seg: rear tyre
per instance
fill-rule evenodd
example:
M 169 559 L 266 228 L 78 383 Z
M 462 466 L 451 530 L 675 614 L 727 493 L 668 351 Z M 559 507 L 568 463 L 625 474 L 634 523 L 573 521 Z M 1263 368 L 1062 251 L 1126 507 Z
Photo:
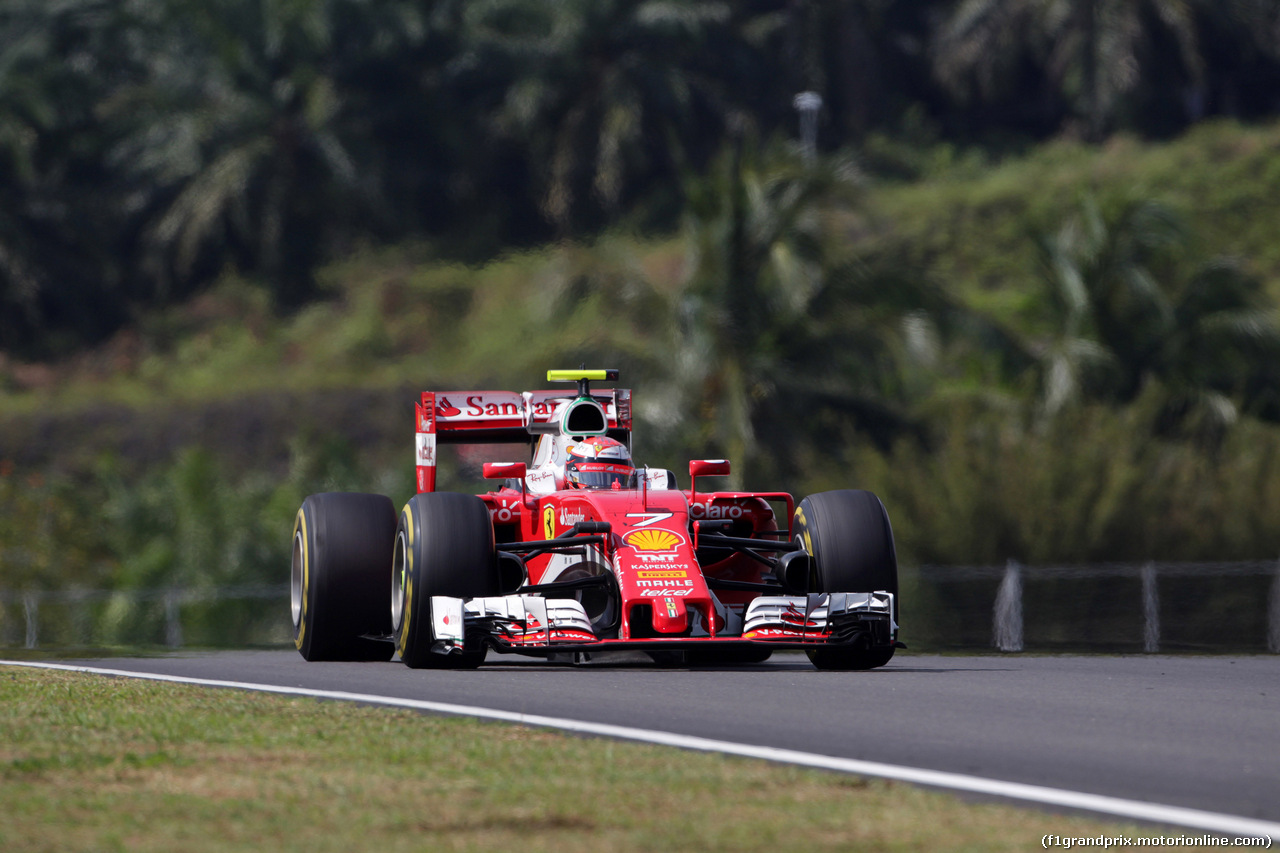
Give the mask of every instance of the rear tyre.
M 306 660 L 390 660 L 395 650 L 391 642 L 369 639 L 364 635 L 389 636 L 391 629 L 386 603 L 390 590 L 388 571 L 391 562 L 396 520 L 394 506 L 389 498 L 379 495 L 351 493 L 323 493 L 306 497 L 295 519 L 291 573 L 291 614 L 296 648 Z
M 402 510 L 394 537 L 390 591 L 392 628 L 401 660 L 411 668 L 475 668 L 483 662 L 487 650 L 483 647 L 446 655 L 433 652 L 430 597 L 440 595 L 465 599 L 499 594 L 499 579 L 492 521 L 484 502 L 473 495 L 439 492 L 415 494 Z
M 898 584 L 896 550 L 887 512 L 876 494 L 863 490 L 840 490 L 820 493 L 804 498 L 794 516 L 793 534 L 800 544 L 815 560 L 809 588 L 813 592 L 863 592 L 886 591 L 894 593 L 894 621 L 898 621 L 897 604 Z M 872 647 L 858 648 L 827 648 L 807 650 L 808 659 L 819 669 L 864 670 L 884 666 L 893 656 L 894 646 Z

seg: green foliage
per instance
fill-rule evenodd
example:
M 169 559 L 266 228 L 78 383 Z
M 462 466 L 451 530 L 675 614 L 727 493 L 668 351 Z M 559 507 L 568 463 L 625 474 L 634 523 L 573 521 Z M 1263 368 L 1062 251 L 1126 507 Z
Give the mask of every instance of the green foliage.
M 532 4 L 518 0 L 492 0 L 469 5 L 463 18 L 464 36 L 472 50 L 506 73 L 496 81 L 496 107 L 486 123 L 502 137 L 518 140 L 533 165 L 532 182 L 541 210 L 562 234 L 579 231 L 590 215 L 616 215 L 625 203 L 644 197 L 643 180 L 667 172 L 722 134 L 733 98 L 706 47 L 718 35 L 723 35 L 732 13 L 728 3 L 697 0 L 675 3 L 593 0 Z
M 1161 432 L 1180 431 L 1211 441 L 1238 418 L 1238 406 L 1260 413 L 1271 405 L 1271 363 L 1280 351 L 1280 332 L 1273 307 L 1261 292 L 1260 284 L 1233 258 L 1197 259 L 1189 248 L 1189 233 L 1167 207 L 1150 201 L 1126 202 L 1106 213 L 1087 199 L 1082 208 L 1053 234 L 1040 236 L 1042 276 L 1046 286 L 1033 327 L 1048 331 L 1030 345 L 1040 368 L 1039 388 L 1044 409 L 1050 416 L 1075 399 L 1102 399 L 1128 402 L 1156 387 L 1164 397 L 1159 426 Z
M 863 443 L 828 461 L 827 472 L 807 479 L 806 492 L 852 484 L 878 492 L 890 510 L 898 539 L 907 562 L 998 565 L 1011 558 L 1029 564 L 1103 561 L 1271 559 L 1280 551 L 1280 428 L 1253 423 L 1238 426 L 1214 453 L 1205 453 L 1191 443 L 1152 437 L 1160 401 L 1155 396 L 1118 411 L 1094 405 L 1066 411 L 1042 428 L 1028 428 L 1019 420 L 960 410 L 938 424 L 929 443 L 903 440 L 887 453 Z
M 56 589 L 70 586 L 93 587 L 106 581 L 110 574 L 109 551 L 103 547 L 91 505 L 74 481 L 38 470 L 20 470 L 11 459 L 0 459 L 0 586 L 8 590 L 27 589 Z
M 152 28 L 139 34 L 151 38 L 143 77 L 113 93 L 103 112 L 121 129 L 108 154 L 143 198 L 133 202 L 155 210 L 147 225 L 141 252 L 163 300 L 173 291 L 172 281 L 191 282 L 198 266 L 237 246 L 249 265 L 275 283 L 275 296 L 283 307 L 294 308 L 313 295 L 312 274 L 341 220 L 330 208 L 352 213 L 361 200 L 352 139 L 342 131 L 359 123 L 342 80 L 334 78 L 346 58 L 337 46 L 343 2 L 262 2 L 258 0 L 225 0 L 215 3 L 168 2 Z
M 319 491 L 377 491 L 405 500 L 412 491 L 412 468 L 369 475 L 349 443 L 331 439 L 313 443 L 295 442 L 288 470 L 279 478 L 262 471 L 242 470 L 206 449 L 185 449 L 171 463 L 130 474 L 118 459 L 104 458 L 90 471 L 74 475 L 21 474 L 8 462 L 0 471 L 0 589 L 11 595 L 23 591 L 81 589 L 129 591 L 170 589 L 209 594 L 231 587 L 278 586 L 286 581 L 290 552 L 289 529 L 304 496 Z M 94 630 L 86 637 L 97 643 L 162 642 L 165 615 L 162 607 L 127 596 L 116 596 L 94 611 Z M 218 644 L 246 634 L 248 627 L 259 622 L 278 622 L 278 614 L 235 601 L 192 609 L 183 619 L 185 633 Z
M 637 452 L 643 462 L 680 471 L 690 456 L 729 455 L 738 485 L 795 491 L 869 486 L 888 504 L 906 563 L 1271 558 L 1278 552 L 1280 212 L 1280 126 L 1204 121 L 1164 144 L 1108 131 L 1165 136 L 1212 114 L 1271 116 L 1280 73 L 1275 4 L 1192 0 L 862 0 L 843 4 L 677 0 L 418 2 L 414 0 L 12 0 L 0 19 L 0 403 L 0 590 L 186 588 L 281 583 L 293 511 L 308 492 L 346 488 L 408 497 L 411 401 L 422 388 L 530 387 L 548 366 L 616 365 L 636 392 Z M 163 604 L 104 603 L 100 642 L 120 641 L 134 624 L 159 641 Z M 794 93 L 807 88 L 824 96 L 815 160 L 792 148 Z M 251 608 L 214 607 L 187 624 L 192 636 L 216 637 L 262 617 Z M 479 489 L 472 454 L 441 469 L 445 488 Z
M 7 490 L 6 551 L 81 583 L 139 586 L 255 583 L 280 576 L 291 515 L 304 494 L 332 487 L 408 496 L 409 406 L 420 389 L 532 387 L 547 366 L 586 362 L 620 367 L 636 393 L 637 455 L 643 462 L 680 471 L 689 457 L 729 454 L 743 485 L 798 493 L 860 485 L 881 493 L 897 525 L 904 558 L 926 562 L 986 563 L 1165 558 L 1270 558 L 1277 552 L 1276 439 L 1275 319 L 1268 291 L 1249 263 L 1218 259 L 1214 221 L 1182 217 L 1182 203 L 1129 192 L 1211 147 L 1252 160 L 1276 129 L 1243 130 L 1235 144 L 1224 128 L 1147 150 L 1149 173 L 1123 144 L 1098 154 L 1060 144 L 990 170 L 911 186 L 875 185 L 840 158 L 808 162 L 782 142 L 730 148 L 707 173 L 687 175 L 688 214 L 678 238 L 645 240 L 621 233 L 515 253 L 476 267 L 448 262 L 426 243 L 354 252 L 318 276 L 325 298 L 282 318 L 256 286 L 232 275 L 198 299 L 149 315 L 130 339 L 83 369 L 49 395 L 19 397 L 32 425 L 83 413 L 84 401 L 128 403 L 145 419 L 174 426 L 130 437 L 178 433 L 198 449 L 86 466 L 91 448 L 123 445 L 118 431 L 76 430 L 77 460 L 65 455 L 43 491 Z M 178 405 L 227 405 L 225 426 L 187 434 Z M 896 242 L 938 223 L 952 228 L 914 255 Z M 1064 190 L 1084 175 L 1083 186 L 1132 168 L 1130 178 L 1096 194 Z M 469 459 L 447 473 L 449 488 L 478 488 Z M 5 452 L 31 457 L 44 437 L 33 427 Z M 992 276 L 992 287 L 938 275 L 947 267 Z M 13 483 L 44 467 L 26 462 Z M 45 463 L 69 444 L 51 440 Z M 1229 159 L 1206 170 L 1230 174 Z
M 1220 255 L 1246 259 L 1248 271 L 1260 276 L 1272 300 L 1280 296 L 1280 242 L 1274 239 L 1273 199 L 1280 198 L 1280 166 L 1274 152 L 1280 141 L 1280 125 L 1246 127 L 1232 121 L 1203 124 L 1175 141 L 1143 144 L 1131 138 L 1115 137 L 1100 149 L 1061 139 L 976 171 L 962 165 L 918 182 L 873 184 L 868 188 L 867 213 L 873 227 L 855 231 L 856 247 L 867 255 L 890 258 L 946 286 L 968 304 L 1010 325 L 1018 324 L 1032 299 L 1039 249 L 1035 235 L 1055 232 L 1085 197 L 1092 196 L 1103 211 L 1111 211 L 1137 200 L 1154 200 L 1190 226 L 1192 248 L 1203 256 Z
M 1043 0 L 963 0 L 954 10 L 936 38 L 938 77 L 960 93 L 976 92 L 989 96 L 1017 86 L 1020 67 L 1029 61 L 1043 69 L 1051 85 L 1071 104 L 1072 110 L 1085 124 L 1087 137 L 1096 141 L 1113 124 L 1125 98 L 1141 85 L 1144 72 L 1151 77 L 1151 67 L 1193 85 L 1203 84 L 1204 64 L 1198 45 L 1197 19 L 1192 3 L 1182 0 L 1075 0 L 1066 3 Z M 1143 50 L 1150 43 L 1162 38 L 1173 50 Z
M 0 177 L 7 199 L 0 217 L 0 351 L 34 359 L 62 355 L 111 335 L 138 314 L 203 292 L 228 272 L 246 279 L 285 313 L 301 309 L 318 296 L 317 271 L 359 246 L 432 239 L 452 257 L 482 262 L 555 236 L 588 239 L 629 224 L 660 234 L 679 226 L 684 175 L 704 171 L 729 139 L 748 131 L 764 138 L 795 134 L 794 94 L 810 89 L 824 98 L 817 139 L 822 152 L 862 150 L 867 169 L 891 176 L 930 174 L 973 167 L 1084 123 L 1087 138 L 1100 140 L 1104 129 L 1165 136 L 1213 115 L 1271 116 L 1280 72 L 1274 3 L 1194 0 L 860 0 L 846 3 L 724 2 L 720 0 L 499 0 L 423 3 L 412 0 L 11 0 L 0 12 Z
M 798 153 L 776 142 L 766 147 L 741 139 L 720 160 L 707 178 L 691 182 L 685 228 L 691 276 L 674 314 L 677 336 L 670 372 L 679 378 L 678 410 L 696 413 L 703 426 L 697 440 L 738 461 L 742 468 L 757 466 L 764 453 L 756 435 L 771 408 L 778 406 L 786 376 L 811 340 L 793 333 L 813 317 L 813 307 L 826 288 L 824 261 L 827 235 L 823 213 L 847 207 L 856 193 L 857 176 L 848 163 L 834 162 L 810 168 Z M 744 470 L 734 473 L 735 486 L 742 486 Z

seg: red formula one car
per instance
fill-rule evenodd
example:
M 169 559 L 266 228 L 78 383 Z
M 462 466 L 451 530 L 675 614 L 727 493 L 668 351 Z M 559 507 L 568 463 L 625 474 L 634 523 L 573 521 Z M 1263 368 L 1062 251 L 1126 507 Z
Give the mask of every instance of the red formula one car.
M 691 461 L 688 489 L 679 489 L 672 471 L 632 466 L 630 390 L 591 391 L 590 382 L 617 380 L 614 370 L 549 371 L 547 380 L 577 383 L 576 392 L 425 392 L 416 407 L 417 492 L 397 516 L 389 497 L 330 492 L 307 497 L 295 518 L 290 604 L 297 648 L 306 660 L 389 660 L 396 651 L 409 667 L 475 667 L 490 649 L 576 663 L 610 651 L 642 651 L 661 661 L 697 663 L 758 662 L 780 649 L 803 650 L 819 669 L 868 669 L 886 664 L 899 643 L 896 554 L 889 519 L 880 499 L 865 490 L 814 493 L 799 503 L 788 493 L 707 491 L 706 482 L 730 472 L 728 460 Z M 485 462 L 484 476 L 504 484 L 481 496 L 435 491 L 438 444 L 529 443 L 530 462 Z

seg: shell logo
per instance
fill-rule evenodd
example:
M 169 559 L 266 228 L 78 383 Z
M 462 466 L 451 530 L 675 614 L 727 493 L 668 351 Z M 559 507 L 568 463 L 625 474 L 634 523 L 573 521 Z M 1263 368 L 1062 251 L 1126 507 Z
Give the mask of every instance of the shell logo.
M 674 550 L 680 545 L 685 543 L 683 537 L 672 531 L 660 529 L 641 529 L 632 531 L 623 537 L 624 543 L 640 551 L 653 552 Z

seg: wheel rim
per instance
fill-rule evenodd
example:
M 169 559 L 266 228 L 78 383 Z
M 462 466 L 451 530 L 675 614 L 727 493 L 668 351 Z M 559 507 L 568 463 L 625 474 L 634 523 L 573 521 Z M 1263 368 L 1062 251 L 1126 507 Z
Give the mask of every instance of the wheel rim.
M 291 571 L 291 612 L 292 622 L 295 629 L 300 626 L 303 607 L 304 581 L 303 550 L 304 546 L 301 530 L 294 536 Z
M 403 530 L 397 533 L 393 559 L 391 586 L 391 604 L 392 626 L 393 632 L 399 632 L 403 620 L 404 600 L 404 592 L 407 568 L 407 545 Z
M 815 555 L 809 551 L 802 536 L 798 535 L 792 540 L 799 550 L 809 554 L 811 560 L 809 577 L 807 579 L 807 590 L 811 593 L 820 591 L 821 583 L 818 574 L 817 559 Z

